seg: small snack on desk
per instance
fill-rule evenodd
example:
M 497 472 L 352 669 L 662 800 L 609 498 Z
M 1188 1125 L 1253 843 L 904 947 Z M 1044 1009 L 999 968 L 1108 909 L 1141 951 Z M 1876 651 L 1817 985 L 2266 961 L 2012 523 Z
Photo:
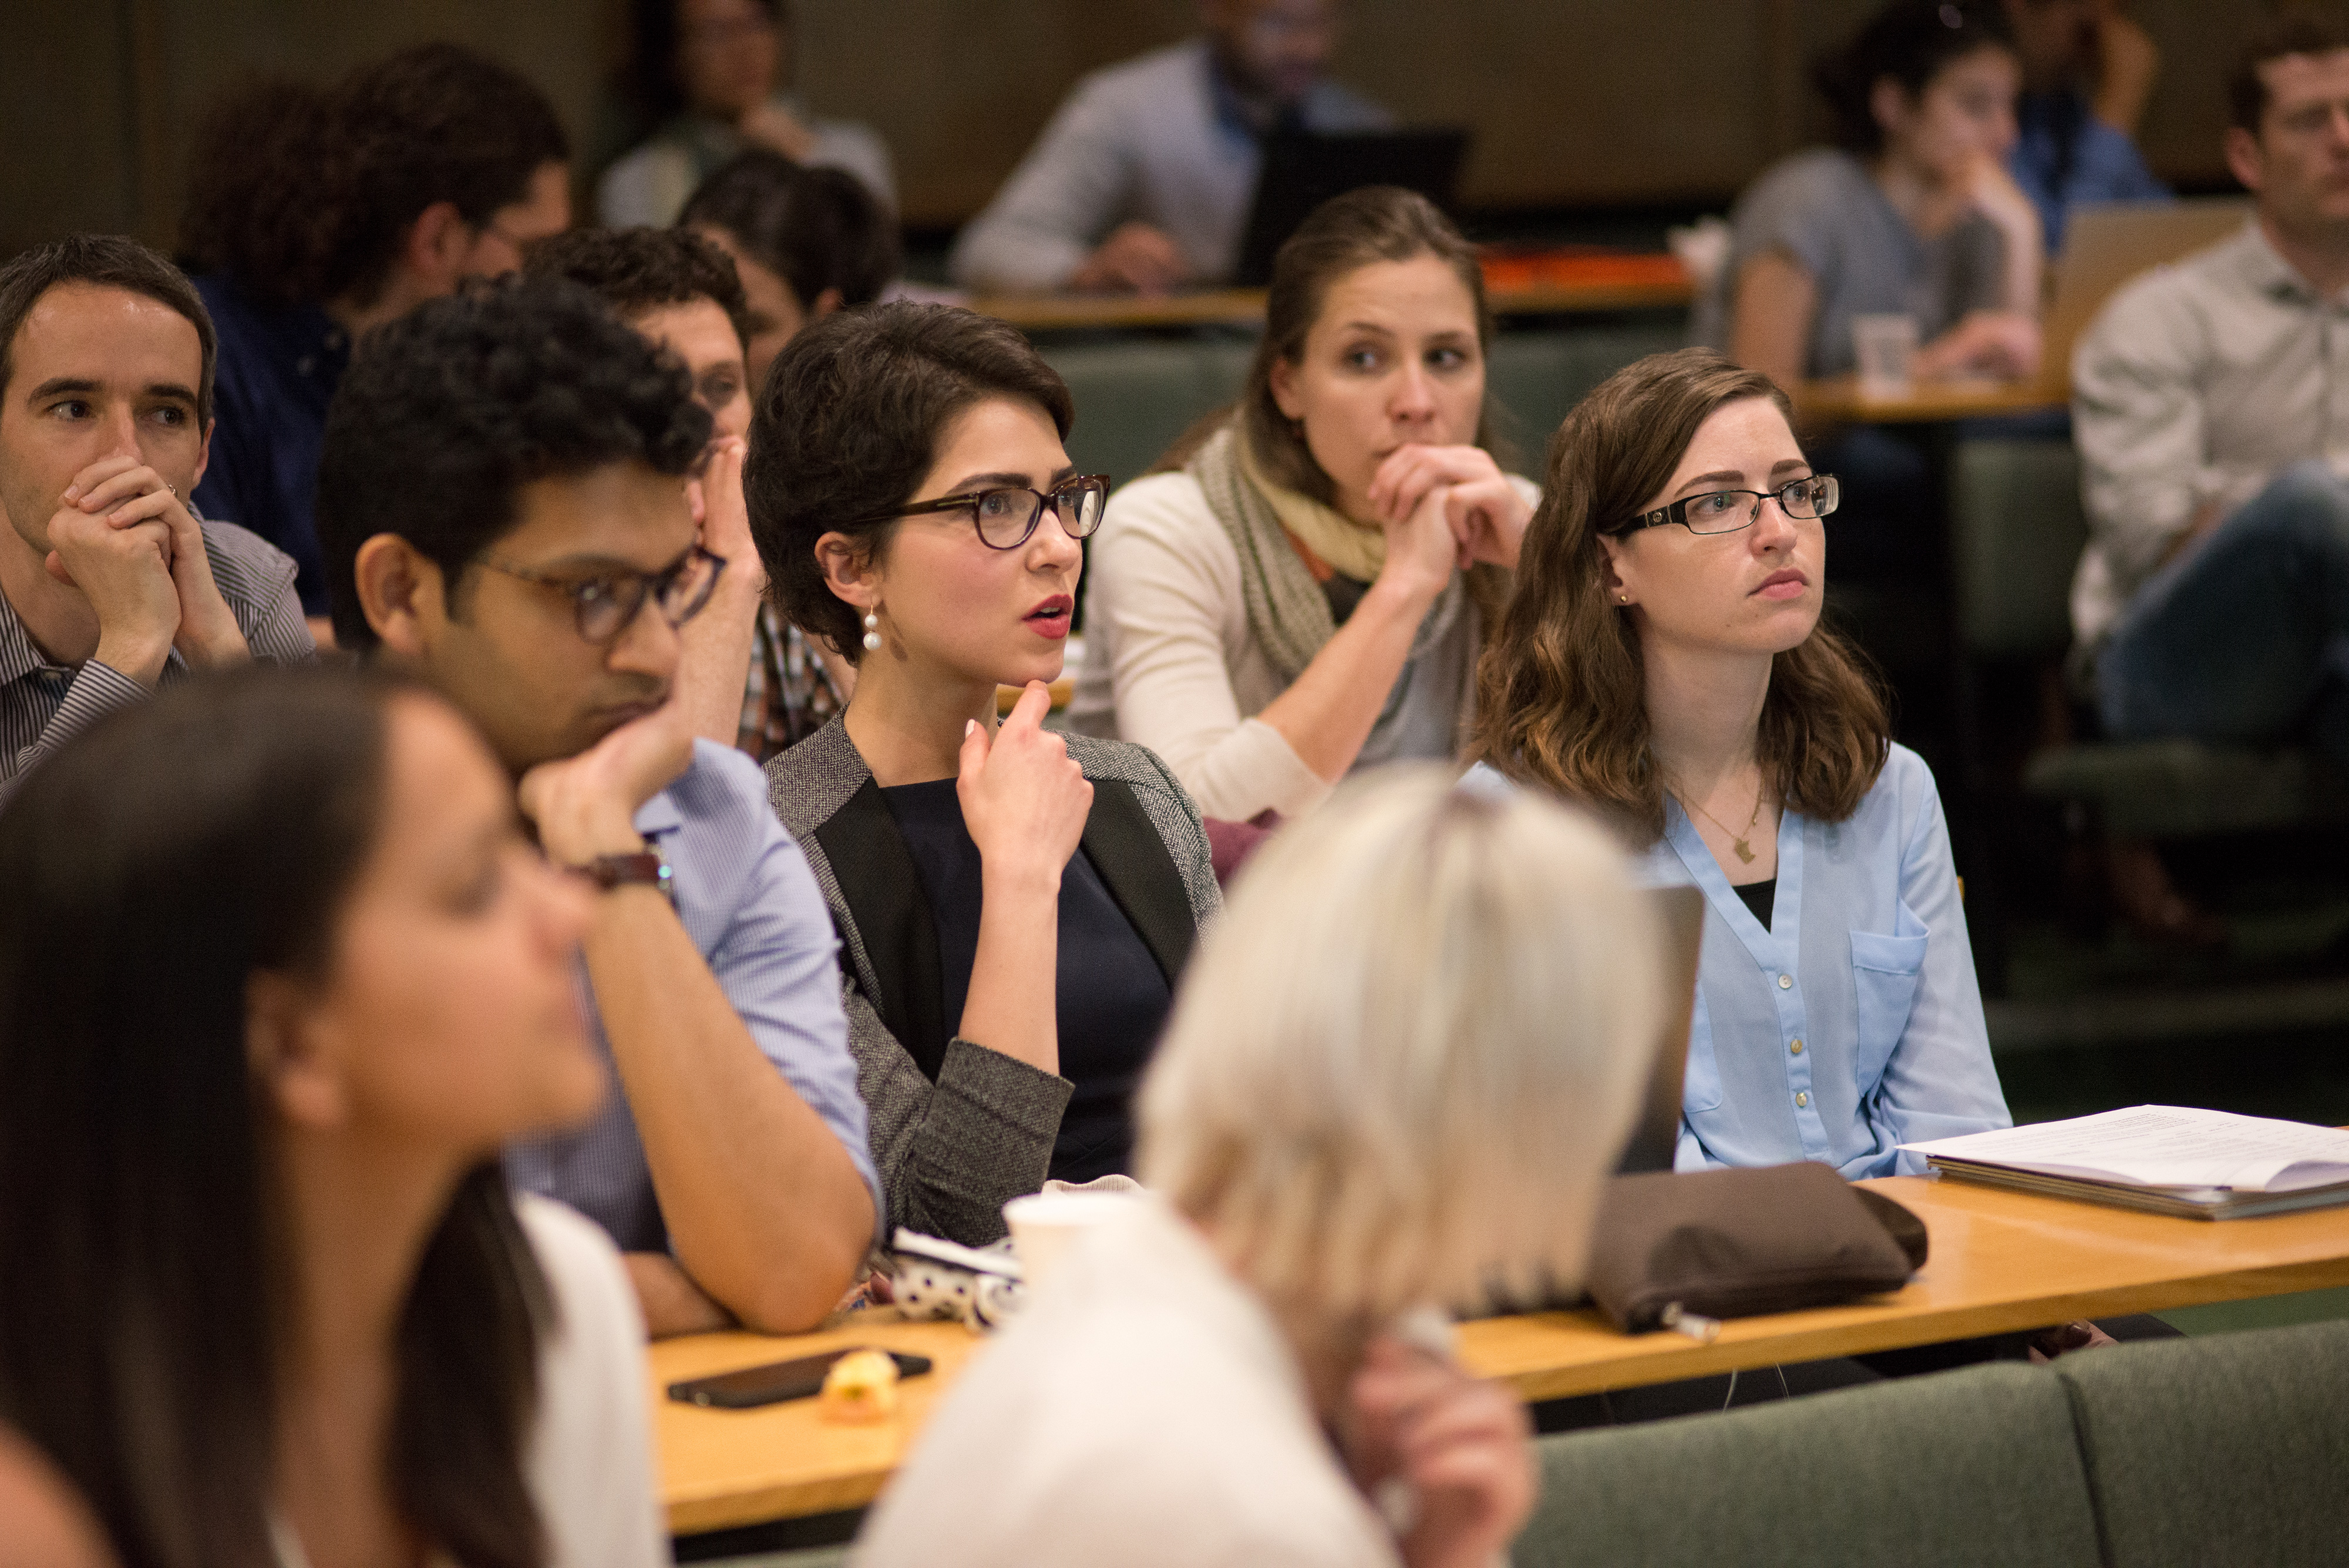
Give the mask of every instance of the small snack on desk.
M 842 1355 L 831 1367 L 824 1379 L 819 1400 L 820 1415 L 823 1420 L 846 1424 L 878 1423 L 895 1416 L 898 1407 L 899 1369 L 887 1353 L 875 1349 L 859 1349 Z

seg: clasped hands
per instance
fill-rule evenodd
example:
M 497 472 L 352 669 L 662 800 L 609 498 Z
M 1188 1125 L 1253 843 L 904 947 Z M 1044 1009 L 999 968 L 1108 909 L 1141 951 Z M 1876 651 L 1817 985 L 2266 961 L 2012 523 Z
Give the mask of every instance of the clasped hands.
M 136 457 L 122 455 L 93 462 L 76 475 L 49 522 L 47 571 L 86 597 L 98 618 L 100 634 L 95 658 L 151 689 L 174 648 L 191 669 L 212 668 L 250 659 L 246 639 L 214 581 L 201 527 L 171 484 Z
M 1514 571 L 1532 507 L 1486 451 L 1475 446 L 1433 446 L 1413 443 L 1398 448 L 1380 462 L 1366 494 L 1387 539 L 1387 565 L 1381 576 L 1402 571 L 1429 593 L 1440 592 L 1454 570 L 1485 563 Z

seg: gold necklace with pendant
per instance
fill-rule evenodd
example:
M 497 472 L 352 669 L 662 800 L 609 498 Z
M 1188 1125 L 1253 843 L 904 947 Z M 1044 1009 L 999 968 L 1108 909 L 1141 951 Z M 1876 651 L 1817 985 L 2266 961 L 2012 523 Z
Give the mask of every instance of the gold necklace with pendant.
M 1733 851 L 1742 864 L 1751 865 L 1757 857 L 1750 844 L 1750 836 L 1758 822 L 1759 815 L 1766 795 L 1766 790 L 1758 790 L 1753 815 L 1742 836 L 1685 794 L 1678 795 L 1683 805 L 1692 808 L 1731 836 Z

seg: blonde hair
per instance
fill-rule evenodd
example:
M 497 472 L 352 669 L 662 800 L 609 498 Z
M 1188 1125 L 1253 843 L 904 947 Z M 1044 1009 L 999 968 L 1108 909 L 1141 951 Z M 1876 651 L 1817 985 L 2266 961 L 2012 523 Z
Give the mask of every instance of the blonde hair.
M 1396 768 L 1344 787 L 1330 804 L 1271 841 L 1247 871 L 1188 971 L 1169 1031 L 1138 1099 L 1141 1179 L 1207 1229 L 1244 1278 L 1264 1295 L 1339 1315 L 1377 1319 L 1431 1302 L 1464 1309 L 1577 1284 L 1602 1177 L 1614 1164 L 1661 1026 L 1660 930 L 1619 849 L 1593 820 L 1526 791 L 1498 800 L 1457 790 L 1448 769 Z

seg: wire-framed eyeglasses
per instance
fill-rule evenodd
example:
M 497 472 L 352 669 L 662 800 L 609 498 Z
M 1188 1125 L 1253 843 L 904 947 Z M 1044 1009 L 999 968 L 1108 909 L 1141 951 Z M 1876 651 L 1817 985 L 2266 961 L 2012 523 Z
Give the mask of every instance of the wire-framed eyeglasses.
M 1744 530 L 1757 521 L 1763 501 L 1775 498 L 1787 517 L 1801 520 L 1820 520 L 1835 511 L 1839 500 L 1839 483 L 1834 475 L 1810 475 L 1768 492 L 1722 490 L 1688 497 L 1636 516 L 1609 532 L 1617 535 L 1667 524 L 1679 524 L 1696 535 L 1718 535 Z
M 860 525 L 901 516 L 968 511 L 982 544 L 998 550 L 1018 549 L 1032 535 L 1048 504 L 1053 507 L 1064 532 L 1080 540 L 1095 532 L 1102 519 L 1110 480 L 1106 475 L 1078 475 L 1060 483 L 1047 494 L 1024 487 L 995 487 L 913 504 L 860 521 Z
M 649 598 L 670 627 L 679 628 L 706 607 L 727 564 L 727 559 L 697 545 L 668 566 L 652 573 L 603 571 L 584 577 L 546 573 L 491 558 L 481 563 L 492 570 L 561 592 L 571 601 L 578 635 L 592 645 L 612 643 L 632 624 Z

